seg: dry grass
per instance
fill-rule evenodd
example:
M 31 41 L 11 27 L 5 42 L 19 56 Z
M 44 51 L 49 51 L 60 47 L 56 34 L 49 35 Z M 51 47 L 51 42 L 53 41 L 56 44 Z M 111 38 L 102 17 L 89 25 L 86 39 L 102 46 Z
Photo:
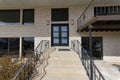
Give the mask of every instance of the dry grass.
M 21 65 L 20 64 L 16 64 L 16 62 L 12 63 L 14 62 L 12 62 L 10 57 L 3 57 L 1 58 L 0 59 L 0 67 L 1 65 L 0 70 L 0 80 L 11 80 L 16 73 L 20 67 Z

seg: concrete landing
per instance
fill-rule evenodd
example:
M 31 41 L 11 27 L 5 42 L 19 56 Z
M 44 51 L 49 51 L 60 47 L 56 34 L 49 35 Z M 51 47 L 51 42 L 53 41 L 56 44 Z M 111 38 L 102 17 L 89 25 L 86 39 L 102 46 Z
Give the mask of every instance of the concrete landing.
M 100 60 L 96 60 L 94 61 L 96 65 L 101 72 L 105 78 L 107 80 L 120 80 L 120 72 L 117 67 L 113 66 L 111 63 L 104 61 Z
M 46 74 L 43 78 L 42 80 L 89 80 L 87 75 L 86 74 L 84 67 L 83 67 L 81 62 L 77 54 L 73 51 L 72 50 L 68 51 L 59 51 L 58 50 L 54 51 L 54 52 L 50 54 L 50 58 L 48 60 L 48 66 L 44 69 L 46 70 Z

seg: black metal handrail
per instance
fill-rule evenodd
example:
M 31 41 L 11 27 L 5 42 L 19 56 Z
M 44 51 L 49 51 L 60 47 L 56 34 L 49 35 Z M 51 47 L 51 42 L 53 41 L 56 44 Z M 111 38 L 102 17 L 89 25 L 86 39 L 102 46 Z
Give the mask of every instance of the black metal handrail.
M 95 0 L 91 0 L 90 2 L 82 13 L 79 18 L 81 18 L 85 13 L 90 6 L 91 6 L 94 1 Z
M 35 50 L 30 52 L 32 53 L 31 57 L 26 60 L 24 64 L 23 62 L 23 64 L 16 74 L 13 78 L 12 80 L 30 80 L 32 75 L 34 74 L 35 68 L 35 67 L 40 60 L 41 54 L 42 56 L 45 52 L 46 54 L 46 52 L 49 48 L 49 41 L 47 40 L 42 40 L 35 49 Z
M 43 55 L 43 53 L 45 53 L 48 49 L 50 46 L 49 45 L 49 41 L 47 40 L 42 40 L 35 49 L 34 51 L 35 53 L 35 57 L 34 55 L 35 60 L 34 58 L 36 65 L 37 63 L 40 59 L 41 55 Z
M 84 48 L 82 46 L 78 40 L 73 40 L 72 39 L 71 44 L 72 49 L 78 53 L 79 57 L 80 58 L 85 69 L 89 78 L 91 77 L 90 70 L 90 59 L 89 52 Z M 105 80 L 105 79 L 100 71 L 95 64 L 93 60 L 92 62 L 93 72 L 93 80 Z
M 93 5 L 94 0 L 91 0 L 89 3 L 80 16 L 77 20 L 77 27 L 79 28 L 86 20 L 86 15 L 88 14 L 86 14 L 89 9 L 91 6 L 92 5 Z M 91 17 L 91 16 L 90 15 L 90 17 Z

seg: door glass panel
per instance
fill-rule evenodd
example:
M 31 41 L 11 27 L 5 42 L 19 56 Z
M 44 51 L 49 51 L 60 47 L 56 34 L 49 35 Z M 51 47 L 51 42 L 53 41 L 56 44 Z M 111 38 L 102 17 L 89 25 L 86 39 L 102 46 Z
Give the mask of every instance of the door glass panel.
M 53 43 L 58 44 L 59 42 L 59 38 L 54 38 L 53 41 Z
M 62 37 L 67 37 L 67 32 L 62 32 Z
M 53 36 L 54 37 L 59 37 L 59 33 L 56 32 L 56 34 L 54 31 Z
M 102 54 L 103 56 L 102 49 L 102 38 L 100 37 L 92 37 L 92 54 L 94 59 L 102 59 Z M 82 37 L 82 45 L 85 49 L 89 51 L 89 38 L 87 37 Z
M 54 26 L 53 29 L 53 31 L 59 31 L 59 26 Z
M 67 27 L 65 26 L 61 26 L 61 31 L 67 31 Z
M 63 44 L 67 44 L 67 38 L 62 38 L 62 42 Z
M 93 55 L 95 58 L 99 58 L 100 57 L 101 59 L 102 55 L 102 45 L 101 38 L 94 38 L 92 42 L 93 48 L 92 46 L 93 50 Z

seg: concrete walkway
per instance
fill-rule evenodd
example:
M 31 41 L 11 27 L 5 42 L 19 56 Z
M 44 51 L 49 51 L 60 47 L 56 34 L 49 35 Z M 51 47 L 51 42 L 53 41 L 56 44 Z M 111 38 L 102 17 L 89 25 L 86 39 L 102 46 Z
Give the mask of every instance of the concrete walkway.
M 100 60 L 96 60 L 94 61 L 98 68 L 101 72 L 105 78 L 107 80 L 120 80 L 120 72 L 117 67 L 114 66 L 108 62 L 107 62 Z
M 81 62 L 78 56 L 75 52 L 71 50 L 72 51 L 61 51 L 55 50 L 54 52 L 50 54 L 50 58 L 48 59 L 48 63 L 49 63 L 47 67 L 45 68 L 46 72 L 46 74 L 43 78 L 42 80 L 89 80 L 87 75 L 86 74 L 84 67 L 83 67 Z

